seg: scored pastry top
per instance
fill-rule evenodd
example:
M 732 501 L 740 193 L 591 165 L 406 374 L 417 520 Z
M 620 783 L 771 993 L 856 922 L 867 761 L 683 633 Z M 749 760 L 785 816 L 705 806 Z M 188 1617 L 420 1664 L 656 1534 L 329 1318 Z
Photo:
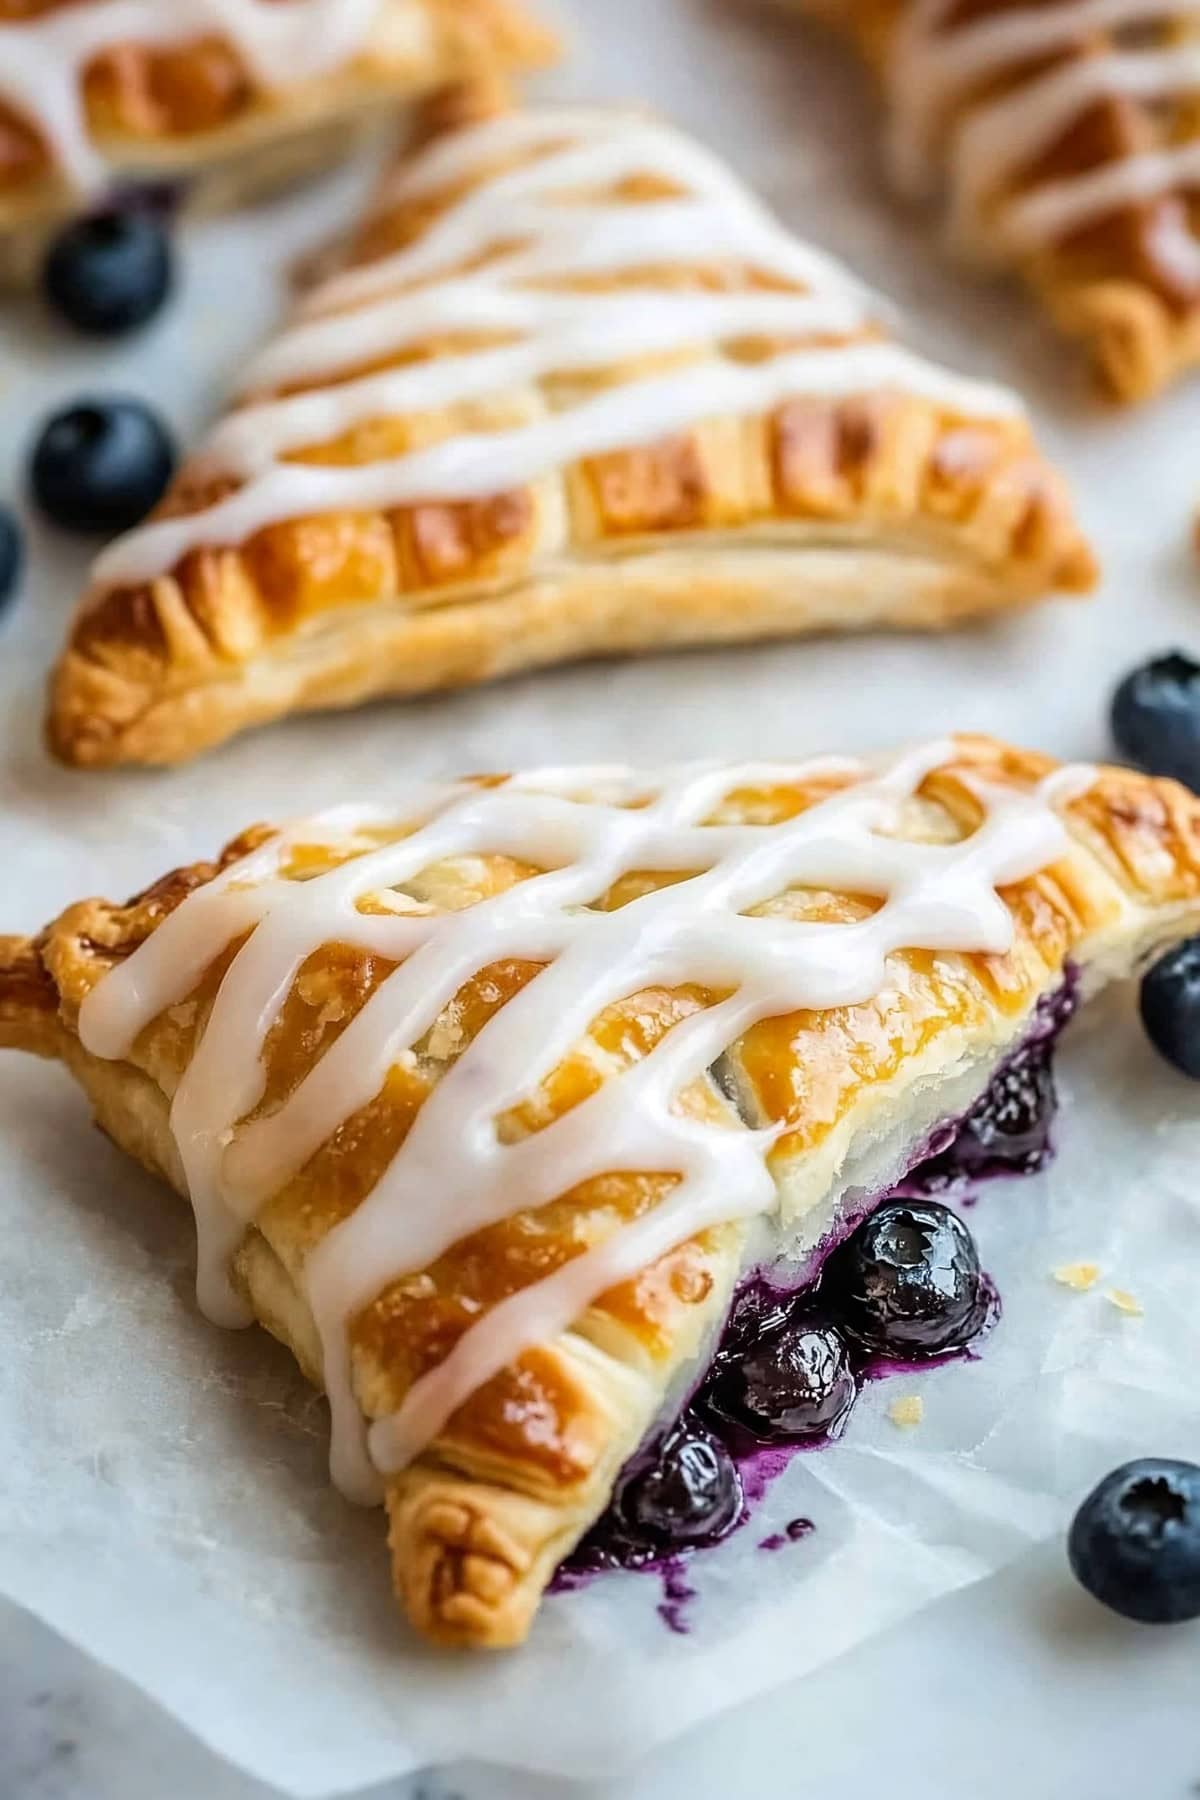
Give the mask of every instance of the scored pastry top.
M 435 1264 L 457 1243 L 617 1169 L 669 1172 L 677 1182 L 656 1207 L 490 1310 L 370 1433 L 377 1467 L 392 1472 L 417 1455 L 465 1400 L 531 1345 L 558 1337 L 596 1298 L 707 1227 L 772 1211 L 778 1199 L 767 1158 L 783 1127 L 742 1130 L 728 1111 L 679 1104 L 727 1050 L 767 1017 L 865 1004 L 887 983 L 887 957 L 898 951 L 1006 953 L 1014 941 L 1014 919 L 996 889 L 1025 880 L 1063 855 L 1069 839 L 1053 805 L 1087 789 L 1093 772 L 1061 769 L 1028 792 L 957 773 L 979 824 L 956 842 L 902 836 L 918 788 L 956 754 L 950 741 L 922 747 L 875 772 L 851 761 L 691 770 L 656 781 L 618 770 L 551 770 L 433 794 L 399 826 L 375 812 L 341 813 L 292 826 L 186 899 L 145 943 L 86 996 L 78 1020 L 83 1048 L 103 1058 L 124 1058 L 150 1023 L 188 999 L 207 970 L 242 939 L 173 1098 L 172 1121 L 199 1227 L 201 1303 L 225 1323 L 245 1310 L 228 1285 L 228 1263 L 249 1222 L 338 1131 L 370 1104 L 464 986 L 495 966 L 536 966 L 425 1100 L 396 1156 L 351 1216 L 310 1253 L 304 1276 L 334 1413 L 334 1473 L 343 1485 L 369 1498 L 375 1484 L 361 1453 L 347 1351 L 349 1322 L 393 1280 Z M 268 1113 L 253 1117 L 266 1088 L 262 1054 L 299 967 L 332 942 L 397 964 L 327 1052 Z M 527 1103 L 609 1008 L 656 983 L 705 998 L 643 1058 L 523 1141 L 507 1140 L 498 1123 Z M 510 859 L 513 883 L 463 911 L 439 912 L 405 898 L 405 883 L 440 863 L 483 856 Z M 777 902 L 796 889 L 853 898 L 849 907 L 797 918 Z M 761 796 L 746 818 L 737 796 Z
M 499 475 L 521 488 L 577 461 L 661 440 L 715 418 L 756 416 L 798 396 L 836 399 L 895 385 L 960 416 L 1009 418 L 1023 410 L 1011 390 L 958 377 L 886 338 L 877 302 L 834 260 L 789 234 L 715 156 L 663 123 L 612 111 L 542 109 L 505 113 L 446 136 L 399 170 L 380 203 L 401 244 L 327 280 L 302 305 L 300 319 L 253 364 L 243 386 L 243 405 L 202 444 L 190 467 L 195 487 L 211 481 L 219 497 L 136 529 L 99 557 L 94 576 L 99 589 L 151 582 L 207 544 L 240 543 L 273 524 L 311 514 L 483 499 L 496 493 Z M 385 417 L 412 421 L 402 451 L 356 466 L 304 454 L 315 445 L 346 443 Z M 459 430 L 443 436 L 435 422 L 461 408 Z M 434 215 L 415 242 L 404 242 L 427 209 Z

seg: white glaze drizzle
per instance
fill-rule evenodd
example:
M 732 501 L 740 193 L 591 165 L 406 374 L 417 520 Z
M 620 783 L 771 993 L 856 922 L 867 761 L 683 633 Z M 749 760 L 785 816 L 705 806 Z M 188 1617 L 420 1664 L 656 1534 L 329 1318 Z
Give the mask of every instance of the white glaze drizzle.
M 84 192 L 104 185 L 107 163 L 90 136 L 83 95 L 83 78 L 89 62 L 100 53 L 129 42 L 160 50 L 193 42 L 207 35 L 219 35 L 235 49 L 253 79 L 267 91 L 312 79 L 345 63 L 366 46 L 382 0 L 293 0 L 279 5 L 270 0 L 89 0 L 29 21 L 0 23 L 0 97 L 34 125 L 51 148 L 67 181 Z
M 1169 25 L 1181 10 L 1160 0 L 1063 0 L 1053 5 L 1018 7 L 947 30 L 953 0 L 917 0 L 900 32 L 890 82 L 892 163 L 899 185 L 915 193 L 929 190 L 937 182 L 937 138 L 947 128 L 951 223 L 958 241 L 978 255 L 1001 259 L 1007 254 L 1035 251 L 1122 208 L 1196 185 L 1200 177 L 1200 153 L 1194 143 L 1169 144 L 1154 152 L 1119 155 L 1095 169 L 1047 181 L 995 204 L 995 196 L 1099 100 L 1123 96 L 1152 102 L 1187 96 L 1200 101 L 1200 43 L 1187 40 L 1110 48 L 1069 56 L 1092 35 L 1138 25 Z M 1041 57 L 1067 57 L 995 96 L 967 102 L 962 118 L 948 129 L 946 116 L 970 91 Z
M 355 1499 L 378 1499 L 381 1478 L 415 1457 L 467 1397 L 531 1344 L 556 1338 L 603 1292 L 709 1224 L 771 1211 L 776 1192 L 765 1156 L 776 1134 L 681 1114 L 677 1099 L 752 1025 L 769 1016 L 867 1001 L 885 985 L 888 956 L 901 949 L 1005 953 L 1015 928 L 996 888 L 1030 876 L 1062 855 L 1069 840 L 1054 808 L 1089 785 L 1090 770 L 1062 769 L 1031 794 L 970 781 L 984 810 L 981 826 L 960 843 L 912 843 L 895 835 L 904 806 L 928 774 L 954 758 L 952 740 L 906 752 L 881 768 L 848 762 L 689 768 L 655 782 L 622 769 L 545 770 L 488 789 L 451 785 L 410 797 L 398 816 L 408 833 L 302 882 L 283 875 L 294 844 L 333 841 L 384 819 L 378 812 L 344 812 L 295 825 L 189 897 L 85 999 L 78 1024 L 83 1045 L 98 1057 L 124 1057 L 149 1022 L 193 993 L 205 969 L 245 932 L 172 1105 L 171 1122 L 197 1219 L 200 1304 L 221 1324 L 249 1322 L 229 1283 L 228 1262 L 247 1226 L 346 1119 L 372 1100 L 462 987 L 484 968 L 513 957 L 547 965 L 492 1017 L 426 1097 L 401 1148 L 370 1194 L 308 1256 L 302 1283 L 320 1339 L 333 1423 L 331 1462 L 336 1482 Z M 426 1268 L 463 1237 L 557 1198 L 591 1176 L 620 1170 L 671 1173 L 680 1179 L 655 1208 L 550 1275 L 494 1307 L 409 1393 L 400 1411 L 364 1430 L 350 1378 L 349 1322 L 397 1277 Z M 542 1129 L 512 1144 L 499 1141 L 495 1121 L 535 1093 L 608 1006 L 652 984 L 708 986 L 728 996 L 676 1025 L 650 1053 Z M 263 1046 L 306 957 L 330 942 L 357 946 L 399 963 L 277 1111 L 246 1121 L 264 1094 Z M 362 914 L 358 900 L 405 884 L 444 858 L 503 852 L 544 871 L 461 912 Z M 833 795 L 779 825 L 706 824 L 740 786 L 810 781 L 822 773 L 842 778 Z M 867 919 L 837 926 L 747 913 L 795 885 L 874 894 L 883 904 Z M 610 913 L 590 909 L 624 873 L 647 869 L 687 875 Z
M 150 523 L 110 546 L 94 567 L 97 588 L 152 581 L 201 545 L 239 543 L 271 523 L 341 509 L 383 509 L 484 496 L 539 480 L 579 459 L 656 441 L 715 417 L 756 415 L 800 395 L 831 397 L 898 387 L 965 415 L 1008 415 L 1020 409 L 1009 391 L 957 377 L 872 335 L 872 305 L 860 286 L 828 257 L 794 239 L 715 157 L 664 125 L 610 112 L 553 109 L 497 117 L 434 143 L 399 175 L 389 199 L 418 198 L 474 181 L 409 248 L 333 277 L 310 298 L 299 320 L 259 357 L 247 380 L 248 405 L 221 424 L 198 453 L 197 467 L 241 482 L 232 494 L 193 514 Z M 500 400 L 517 406 L 521 423 L 466 431 L 398 457 L 346 468 L 287 462 L 288 452 L 340 436 L 367 420 Z M 617 277 L 679 262 L 760 272 L 793 290 L 686 291 L 664 282 L 604 293 L 566 287 L 585 273 Z M 583 396 L 546 395 L 539 384 L 549 378 L 677 352 L 689 360 Z M 451 332 L 485 335 L 487 342 L 416 364 L 343 381 L 345 372 Z M 665 179 L 680 196 L 639 203 L 597 199 L 625 178 L 648 174 Z M 758 336 L 787 346 L 760 362 L 728 355 L 730 343 Z M 297 384 L 310 390 L 285 399 L 255 398 Z

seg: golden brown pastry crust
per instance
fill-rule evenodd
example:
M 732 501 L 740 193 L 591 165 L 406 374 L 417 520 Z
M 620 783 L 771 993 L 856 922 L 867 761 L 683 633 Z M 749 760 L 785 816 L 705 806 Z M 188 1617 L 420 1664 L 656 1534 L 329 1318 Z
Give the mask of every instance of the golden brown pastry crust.
M 262 92 L 229 42 L 198 32 L 194 41 L 164 48 L 124 41 L 95 56 L 83 71 L 82 98 L 90 135 L 110 171 L 113 186 L 167 183 L 179 187 L 189 210 L 210 211 L 245 202 L 326 166 L 405 104 L 476 72 L 495 74 L 542 66 L 555 57 L 556 41 L 519 0 L 381 0 L 379 17 L 360 53 L 350 63 L 322 76 Z M 48 238 L 81 204 L 32 122 L 0 100 L 0 281 L 24 281 L 36 274 Z M 68 0 L 29 0 L 0 12 L 0 58 L 6 23 L 18 25 L 59 11 Z
M 1029 603 L 1051 591 L 1085 592 L 1096 572 L 1060 478 L 1040 454 L 1020 413 L 974 418 L 895 386 L 851 398 L 798 397 L 753 418 L 717 418 L 647 446 L 587 458 L 532 483 L 477 499 L 325 514 L 268 525 L 238 547 L 193 549 L 163 578 L 86 597 L 52 681 L 48 734 L 54 753 L 78 766 L 179 761 L 247 727 L 302 709 L 350 706 L 375 695 L 415 695 L 587 655 L 624 655 L 648 648 L 886 626 L 932 630 Z M 620 361 L 609 369 L 550 380 L 485 402 L 452 404 L 436 414 L 375 419 L 292 459 L 312 464 L 366 465 L 468 432 L 519 424 L 562 402 L 560 390 L 599 392 L 647 373 L 647 364 Z M 351 269 L 421 240 L 462 190 L 391 203 L 370 217 L 348 255 Z M 665 287 L 681 293 L 767 290 L 753 267 L 673 263 L 670 267 L 591 277 L 606 292 Z M 199 511 L 228 486 L 185 468 L 162 510 L 164 518 Z M 495 94 L 473 86 L 442 107 L 431 127 L 446 131 L 496 105 Z M 465 347 L 461 333 L 413 345 L 381 366 L 441 359 Z M 665 196 L 646 178 L 605 197 L 650 206 Z M 759 340 L 738 352 L 750 362 L 779 346 Z M 703 360 L 710 345 L 677 354 Z
M 1196 234 L 1194 196 L 1181 186 L 1117 208 L 1103 218 L 1013 262 L 1063 332 L 1082 343 L 1106 389 L 1122 403 L 1144 401 L 1200 365 L 1200 255 L 1194 250 L 1195 269 L 1188 271 L 1163 248 L 1164 236 L 1178 228 Z M 1154 152 L 1200 136 L 1200 90 L 1150 100 L 1116 91 L 1093 103 L 996 198 L 1007 199 L 1043 184 L 1107 166 L 1120 157 Z M 892 65 L 895 39 L 913 0 L 792 0 L 793 4 L 852 34 L 884 85 Z M 1142 44 L 1177 45 L 1197 35 L 1196 20 L 1164 6 L 1161 20 L 1136 22 L 1131 28 Z M 1030 58 L 964 98 L 952 117 L 968 116 L 976 92 L 991 99 L 1050 67 L 1049 57 Z M 1008 13 L 1031 0 L 961 0 L 948 17 L 950 26 Z M 1093 30 L 1065 53 L 1068 58 L 1093 56 L 1122 45 L 1121 31 Z
M 721 1129 L 781 1122 L 786 1128 L 770 1159 L 780 1196 L 781 1232 L 810 1243 L 831 1225 L 836 1196 L 847 1185 L 885 1186 L 931 1124 L 975 1096 L 1069 963 L 1081 966 L 1084 985 L 1118 973 L 1200 925 L 1200 799 L 1175 784 L 1112 768 L 1065 808 L 1072 850 L 1056 865 L 1003 891 L 1018 931 L 1007 956 L 897 953 L 884 989 L 869 1003 L 765 1020 L 726 1051 L 719 1076 L 685 1090 L 684 1103 Z M 522 1640 L 555 1566 L 607 1504 L 619 1469 L 711 1343 L 746 1257 L 744 1226 L 711 1227 L 600 1298 L 562 1338 L 535 1346 L 470 1397 L 419 1460 L 387 1484 L 395 1588 L 416 1628 L 437 1643 L 497 1647 Z M 177 871 L 123 907 L 91 899 L 70 908 L 37 939 L 0 939 L 0 1044 L 62 1059 L 82 1083 L 106 1132 L 185 1192 L 167 1112 L 230 954 L 219 957 L 190 1000 L 172 1007 L 143 1032 L 126 1062 L 102 1062 L 81 1047 L 76 1026 L 82 998 L 189 894 L 270 834 L 260 826 L 234 842 L 219 862 Z M 299 1278 L 305 1255 L 370 1192 L 428 1095 L 487 1020 L 536 974 L 538 965 L 507 962 L 485 969 L 462 988 L 409 1058 L 261 1212 L 235 1256 L 234 1277 L 261 1322 L 291 1347 L 308 1376 L 319 1384 L 322 1358 Z M 389 1284 L 351 1323 L 355 1394 L 369 1419 L 396 1409 L 413 1380 L 444 1357 L 472 1319 L 659 1201 L 673 1182 L 669 1173 L 599 1175 L 545 1206 L 463 1239 L 428 1268 Z M 537 1093 L 499 1123 L 508 1140 L 535 1132 L 657 1044 L 670 1028 L 719 997 L 695 986 L 646 989 L 607 1009 Z M 331 943 L 304 962 L 265 1050 L 266 1088 L 258 1113 L 278 1107 L 349 1022 L 393 965 Z M 963 774 L 1027 791 L 1055 767 L 1051 760 L 982 738 L 958 738 L 953 761 L 928 778 L 906 814 L 905 834 L 918 841 L 951 842 L 975 829 L 981 809 Z M 475 856 L 434 865 L 404 888 L 409 898 L 439 910 L 462 910 L 537 873 L 505 856 Z M 852 777 L 816 773 L 807 780 L 739 790 L 720 806 L 720 821 L 766 823 L 793 817 Z M 871 909 L 862 896 L 795 888 L 765 909 L 785 916 L 846 922 Z M 601 904 L 615 909 L 663 880 L 650 871 L 620 882 Z M 291 873 L 313 872 L 342 850 L 294 850 Z

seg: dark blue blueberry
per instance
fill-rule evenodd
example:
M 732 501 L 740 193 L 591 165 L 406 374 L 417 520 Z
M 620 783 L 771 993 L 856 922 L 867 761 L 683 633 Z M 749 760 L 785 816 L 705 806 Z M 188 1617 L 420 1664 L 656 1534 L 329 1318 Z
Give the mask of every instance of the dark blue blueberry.
M 145 209 L 106 210 L 80 219 L 67 226 L 54 242 L 44 266 L 43 283 L 46 298 L 55 311 L 77 329 L 90 335 L 113 336 L 125 334 L 144 324 L 161 309 L 174 280 L 171 241 L 162 219 Z
M 172 474 L 175 456 L 172 440 L 157 416 L 138 400 L 120 398 L 87 400 L 52 417 L 42 431 L 35 447 L 31 470 L 31 492 L 36 505 L 54 524 L 71 531 L 114 534 L 138 524 L 163 495 Z
M 1068 1540 L 1069 1562 L 1078 1580 L 1098 1600 L 1126 1618 L 1149 1624 L 1180 1622 L 1200 1617 L 1200 1467 L 1176 1460 L 1143 1459 L 1126 1464 L 1106 1477 L 1083 1502 L 1072 1523 Z
M 968 1176 L 1004 1167 L 1020 1173 L 1038 1169 L 1046 1156 L 1049 1126 L 1058 1105 L 1049 1046 L 1037 1042 L 1018 1052 L 994 1077 L 985 1096 L 966 1117 L 950 1153 L 960 1170 Z
M 930 1201 L 896 1201 L 885 1204 L 864 1221 L 827 1264 L 827 1280 L 844 1325 L 869 1349 L 902 1357 L 935 1354 L 964 1346 L 979 1330 L 987 1313 L 987 1296 L 975 1243 L 961 1219 L 946 1206 Z
M 1142 1020 L 1148 1036 L 1158 1051 L 1179 1070 L 1194 1079 L 1200 1079 L 1200 938 L 1194 938 L 1177 946 L 1149 970 L 1141 984 L 1140 1005 Z
M 1155 659 L 1134 670 L 1119 686 L 1112 701 L 1111 722 L 1113 737 L 1121 752 L 1130 760 L 1155 774 L 1175 777 L 1200 792 L 1200 664 L 1178 650 Z
M 840 1426 L 855 1401 L 856 1386 L 845 1341 L 834 1327 L 810 1320 L 787 1325 L 765 1337 L 756 1348 L 729 1369 L 716 1402 L 760 1438 L 802 1438 L 829 1435 Z
M 15 597 L 23 562 L 23 546 L 20 528 L 14 514 L 0 506 L 0 610 L 4 609 Z
M 618 1508 L 625 1525 L 667 1547 L 708 1541 L 724 1534 L 737 1522 L 743 1508 L 743 1495 L 737 1469 L 727 1450 L 713 1437 L 692 1429 L 678 1428 L 665 1439 L 656 1463 L 631 1477 L 620 1494 Z

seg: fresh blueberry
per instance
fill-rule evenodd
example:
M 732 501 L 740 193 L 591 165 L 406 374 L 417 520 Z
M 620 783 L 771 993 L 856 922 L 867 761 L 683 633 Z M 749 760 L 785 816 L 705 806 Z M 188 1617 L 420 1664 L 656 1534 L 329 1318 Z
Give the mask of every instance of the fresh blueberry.
M 1172 776 L 1200 792 L 1200 664 L 1182 652 L 1176 651 L 1150 661 L 1134 670 L 1118 687 L 1112 701 L 1111 723 L 1114 740 L 1126 758 L 1158 775 Z
M 1183 1461 L 1144 1459 L 1125 1464 L 1101 1481 L 1079 1508 L 1068 1535 L 1069 1564 L 1081 1584 L 1098 1600 L 1124 1617 L 1148 1624 L 1175 1623 L 1200 1617 L 1200 1467 Z
M 1149 970 L 1141 983 L 1140 1004 L 1142 1020 L 1148 1036 L 1158 1051 L 1179 1070 L 1194 1079 L 1200 1079 L 1200 940 L 1199 936 L 1178 945 Z
M 810 1320 L 787 1325 L 764 1338 L 756 1348 L 729 1369 L 719 1397 L 720 1407 L 761 1438 L 804 1438 L 831 1434 L 843 1422 L 856 1398 L 856 1385 L 844 1339 L 832 1326 Z
M 23 547 L 20 529 L 14 516 L 6 509 L 0 506 L 0 611 L 14 599 L 23 563 Z
M 871 1350 L 905 1356 L 935 1354 L 965 1345 L 980 1329 L 987 1311 L 986 1290 L 974 1241 L 960 1218 L 947 1207 L 932 1201 L 898 1201 L 884 1204 L 864 1222 L 830 1260 L 826 1274 L 847 1328 Z
M 967 1175 L 999 1168 L 1028 1173 L 1039 1168 L 1046 1155 L 1049 1124 L 1058 1106 L 1049 1046 L 1033 1043 L 1013 1056 L 994 1078 L 987 1093 L 965 1119 L 950 1153 L 960 1169 Z
M 620 1497 L 619 1510 L 630 1527 L 664 1544 L 693 1544 L 721 1536 L 735 1524 L 743 1508 L 741 1482 L 729 1452 L 714 1438 L 694 1430 L 678 1428 L 663 1442 L 658 1462 L 629 1480 Z
M 144 324 L 158 312 L 170 291 L 174 274 L 171 241 L 162 219 L 145 209 L 107 210 L 80 219 L 67 226 L 54 242 L 44 266 L 43 282 L 46 298 L 55 311 L 81 332 L 98 336 L 120 336 Z
M 113 534 L 139 523 L 163 495 L 172 474 L 175 454 L 172 440 L 157 416 L 138 400 L 118 398 L 85 401 L 52 417 L 43 429 L 35 447 L 31 470 L 31 491 L 37 506 L 54 524 L 71 531 Z

